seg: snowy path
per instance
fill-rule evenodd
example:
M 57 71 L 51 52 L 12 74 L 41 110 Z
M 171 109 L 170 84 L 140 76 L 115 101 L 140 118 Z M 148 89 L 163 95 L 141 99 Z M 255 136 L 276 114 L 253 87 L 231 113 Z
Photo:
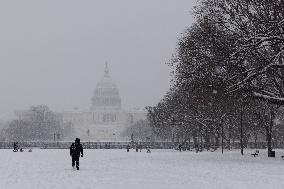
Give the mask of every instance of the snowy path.
M 12 150 L 0 150 L 0 169 L 1 173 L 0 178 L 0 189 L 62 189 L 66 188 L 71 189 L 156 189 L 223 189 L 250 189 L 254 188 L 261 189 L 284 189 L 284 161 L 280 158 L 270 159 L 266 158 L 266 152 L 261 152 L 261 156 L 255 158 L 251 157 L 248 151 L 244 157 L 239 156 L 239 152 L 226 152 L 223 156 L 218 152 L 205 152 L 197 154 L 193 152 L 179 152 L 171 150 L 154 150 L 150 155 L 144 152 L 138 153 L 132 151 L 128 153 L 124 150 L 85 150 L 85 155 L 80 161 L 80 171 L 73 171 L 71 165 L 71 161 L 67 150 L 46 150 L 34 149 L 32 153 L 24 152 L 13 153 Z

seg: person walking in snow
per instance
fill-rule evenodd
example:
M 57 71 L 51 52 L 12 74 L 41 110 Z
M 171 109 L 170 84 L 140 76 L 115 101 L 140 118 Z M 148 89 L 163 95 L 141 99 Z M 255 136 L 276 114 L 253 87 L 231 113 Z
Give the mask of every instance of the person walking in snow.
M 179 144 L 178 147 L 178 149 L 181 153 L 182 149 L 182 144 Z
M 139 149 L 139 144 L 136 144 L 135 148 L 136 150 L 137 153 Z
M 80 153 L 82 158 L 83 156 L 83 148 L 81 143 L 80 145 L 80 140 L 81 139 L 77 138 L 75 139 L 75 143 L 72 143 L 70 147 L 70 155 L 72 158 L 72 166 L 74 170 L 75 168 L 75 163 L 76 165 L 76 169 L 79 170 L 79 163 Z
M 14 148 L 13 152 L 17 152 L 19 148 L 18 143 L 19 142 L 14 142 Z
M 146 149 L 147 149 L 146 153 L 151 153 L 151 151 L 150 146 L 147 146 Z
M 142 144 L 139 144 L 140 153 L 142 150 Z

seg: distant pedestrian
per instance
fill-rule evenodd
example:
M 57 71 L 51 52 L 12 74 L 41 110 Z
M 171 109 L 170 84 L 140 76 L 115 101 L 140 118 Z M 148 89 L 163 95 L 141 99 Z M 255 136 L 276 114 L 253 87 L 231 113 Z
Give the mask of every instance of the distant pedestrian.
M 13 152 L 17 152 L 19 148 L 18 143 L 19 142 L 14 142 L 14 146 L 13 144 L 14 147 Z
M 128 153 L 130 149 L 130 147 L 129 143 L 126 147 L 127 151 Z
M 181 153 L 182 148 L 182 144 L 179 144 L 178 147 L 178 149 Z
M 139 145 L 140 153 L 142 150 L 142 144 Z
M 75 139 L 75 143 L 72 143 L 70 147 L 70 155 L 72 158 L 72 166 L 74 170 L 75 168 L 75 163 L 76 165 L 76 169 L 79 170 L 79 163 L 80 153 L 82 158 L 83 156 L 83 148 L 81 143 L 80 145 L 80 140 L 81 139 L 77 138 Z
M 146 153 L 151 153 L 150 146 L 147 146 L 146 150 L 147 149 Z

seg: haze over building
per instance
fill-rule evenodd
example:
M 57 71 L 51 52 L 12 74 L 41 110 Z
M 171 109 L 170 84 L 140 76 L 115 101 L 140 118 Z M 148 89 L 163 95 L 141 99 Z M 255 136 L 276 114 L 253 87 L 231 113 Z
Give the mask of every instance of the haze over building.
M 124 137 L 121 135 L 125 129 L 136 121 L 143 119 L 146 119 L 146 111 L 143 109 L 137 109 L 127 110 L 123 109 L 122 105 L 122 99 L 120 96 L 119 90 L 115 82 L 111 77 L 109 69 L 108 63 L 106 63 L 103 77 L 96 85 L 93 96 L 91 99 L 91 103 L 90 110 L 80 111 L 82 110 L 75 110 L 62 112 L 58 113 L 62 116 L 63 122 L 67 122 L 72 123 L 75 136 L 85 139 L 99 141 L 121 141 L 128 140 L 128 137 Z

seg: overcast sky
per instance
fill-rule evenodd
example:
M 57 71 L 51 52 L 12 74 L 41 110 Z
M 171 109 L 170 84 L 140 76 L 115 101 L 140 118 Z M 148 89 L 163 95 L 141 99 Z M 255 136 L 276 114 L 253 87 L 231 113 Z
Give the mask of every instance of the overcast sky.
M 17 109 L 25 109 L 33 105 L 45 104 L 55 111 L 71 110 L 76 106 L 83 110 L 89 110 L 91 103 L 91 99 L 96 84 L 103 75 L 105 60 L 109 63 L 111 77 L 115 80 L 119 88 L 122 99 L 122 103 L 125 108 L 140 107 L 157 104 L 169 87 L 170 69 L 165 63 L 170 59 L 175 50 L 177 39 L 186 28 L 192 24 L 193 19 L 190 13 L 195 1 L 187 0 L 111 0 L 103 0 L 99 1 L 91 0 L 49 0 L 42 1 L 36 0 L 14 1 L 1 1 L 0 6 L 0 111 L 0 119 L 6 117 Z

